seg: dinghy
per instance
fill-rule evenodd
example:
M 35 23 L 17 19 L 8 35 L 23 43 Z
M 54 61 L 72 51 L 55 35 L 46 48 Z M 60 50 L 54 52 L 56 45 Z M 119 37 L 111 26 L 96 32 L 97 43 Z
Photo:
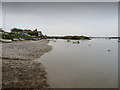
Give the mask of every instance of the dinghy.
M 7 43 L 11 43 L 13 41 L 9 39 L 0 39 L 1 42 Z

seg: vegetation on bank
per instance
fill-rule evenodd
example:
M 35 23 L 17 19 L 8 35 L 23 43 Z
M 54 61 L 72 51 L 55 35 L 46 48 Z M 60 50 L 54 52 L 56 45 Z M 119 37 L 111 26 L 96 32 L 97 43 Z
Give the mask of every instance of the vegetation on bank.
M 9 39 L 18 38 L 22 38 L 28 40 L 32 39 L 32 37 L 30 36 L 25 35 L 13 34 L 1 33 L 0 32 L 0 37 L 2 37 L 2 39 Z
M 47 39 L 67 39 L 80 40 L 80 39 L 83 40 L 90 40 L 90 38 L 86 36 L 60 36 L 62 37 L 58 36 L 46 36 L 46 35 L 43 37 L 40 38 Z M 27 39 L 25 40 L 30 40 L 34 38 L 37 38 L 37 35 L 36 37 L 25 35 L 15 34 L 1 33 L 0 32 L 0 37 L 4 38 L 2 39 L 7 39 L 20 38 Z
M 37 30 L 38 29 L 33 30 L 29 29 L 25 29 L 13 28 L 12 30 L 11 28 L 11 33 L 16 33 L 23 34 L 27 34 L 31 36 L 43 36 L 42 32 Z
M 27 29 L 23 29 L 15 28 L 11 29 L 11 32 L 5 32 L 1 27 L 0 29 L 0 38 L 5 39 L 11 39 L 11 40 L 15 39 L 19 39 L 22 38 L 20 39 L 30 40 L 34 38 L 44 38 L 44 36 L 41 31 L 36 30 L 38 29 L 33 30 Z
M 78 40 L 82 39 L 80 40 L 90 40 L 90 38 L 86 36 L 65 36 L 61 37 L 57 36 L 47 36 L 48 39 L 69 39 Z
M 28 40 L 30 40 L 34 38 L 49 39 L 67 39 L 78 40 L 82 39 L 80 40 L 90 40 L 90 37 L 84 36 L 51 36 L 43 35 L 41 31 L 37 31 L 37 29 L 34 30 L 26 29 L 13 28 L 13 30 L 12 28 L 10 33 L 2 31 L 2 33 L 0 33 L 0 37 L 2 37 L 4 39 L 9 39 L 18 38 L 22 38 Z

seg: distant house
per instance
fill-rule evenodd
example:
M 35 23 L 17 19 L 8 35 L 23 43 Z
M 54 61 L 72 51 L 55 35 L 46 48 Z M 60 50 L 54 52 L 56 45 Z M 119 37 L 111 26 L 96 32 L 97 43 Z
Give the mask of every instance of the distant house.
M 12 30 L 11 33 L 14 33 L 22 35 L 26 35 L 27 34 L 33 36 L 41 36 L 39 37 L 43 36 L 42 32 L 37 30 L 36 28 L 35 30 L 31 31 L 33 30 Z
M 0 33 L 4 33 L 4 29 L 3 31 L 1 27 L 0 29 Z

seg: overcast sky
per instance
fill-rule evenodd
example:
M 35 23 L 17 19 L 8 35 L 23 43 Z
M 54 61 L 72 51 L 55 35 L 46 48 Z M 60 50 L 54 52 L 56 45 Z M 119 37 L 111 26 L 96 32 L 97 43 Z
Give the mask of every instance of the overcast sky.
M 118 34 L 118 3 L 116 2 L 92 2 L 55 2 L 57 3 L 53 2 L 25 2 L 3 2 L 2 5 L 3 16 L 5 16 L 5 26 L 6 31 L 10 31 L 10 29 L 15 27 L 25 29 L 25 28 L 30 29 L 37 29 L 42 31 L 44 33 L 42 34 L 51 35 L 79 35 L 98 36 L 117 36 Z M 6 17 L 4 13 L 4 12 L 6 11 Z M 3 20 L 4 18 L 4 17 L 2 18 Z

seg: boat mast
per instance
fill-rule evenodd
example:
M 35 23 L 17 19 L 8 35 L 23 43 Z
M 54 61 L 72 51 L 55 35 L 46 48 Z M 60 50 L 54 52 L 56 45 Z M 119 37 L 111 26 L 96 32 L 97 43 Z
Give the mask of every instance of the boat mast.
M 2 1 L 0 0 L 0 14 L 1 12 L 0 19 L 1 19 L 0 24 L 0 28 L 2 28 Z
M 3 24 L 4 32 L 6 30 L 6 26 L 5 28 L 6 24 L 6 9 L 4 12 L 4 19 Z

